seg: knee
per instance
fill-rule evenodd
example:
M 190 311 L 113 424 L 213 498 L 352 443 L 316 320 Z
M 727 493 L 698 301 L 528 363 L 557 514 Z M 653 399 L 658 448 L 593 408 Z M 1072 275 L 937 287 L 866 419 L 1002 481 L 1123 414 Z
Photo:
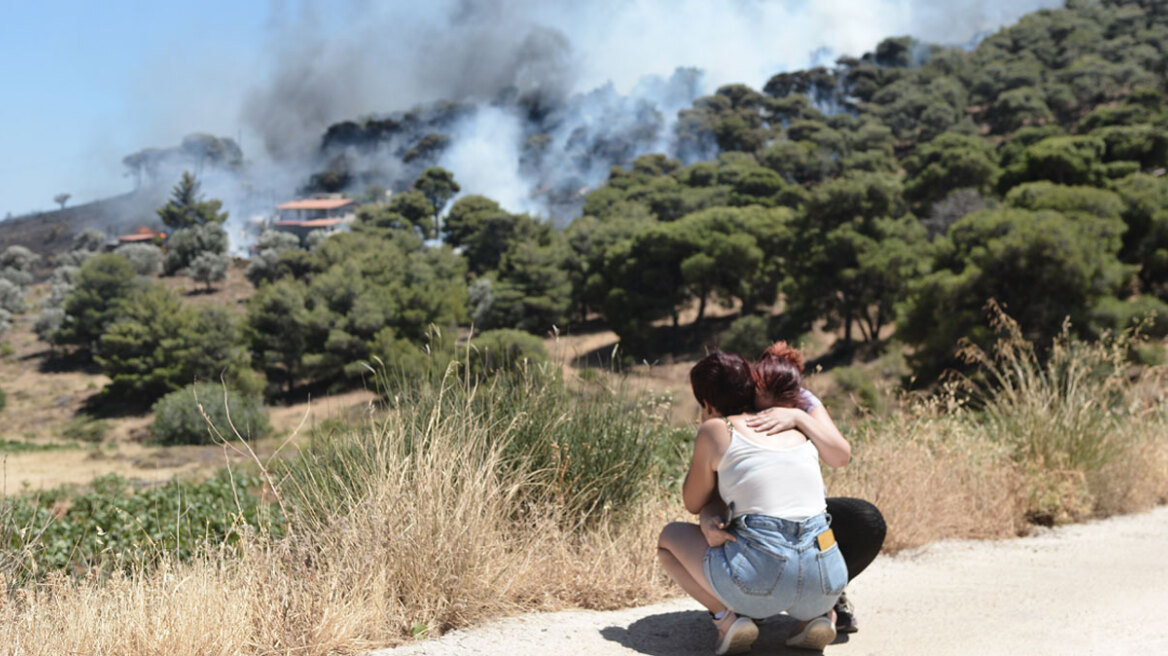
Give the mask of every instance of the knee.
M 671 561 L 676 561 L 676 558 L 671 551 L 659 545 L 656 550 L 657 560 L 668 567 Z
M 672 522 L 665 526 L 659 535 L 657 543 L 658 550 L 673 551 L 672 547 L 677 544 L 677 540 L 682 534 L 686 532 L 691 525 L 684 522 Z

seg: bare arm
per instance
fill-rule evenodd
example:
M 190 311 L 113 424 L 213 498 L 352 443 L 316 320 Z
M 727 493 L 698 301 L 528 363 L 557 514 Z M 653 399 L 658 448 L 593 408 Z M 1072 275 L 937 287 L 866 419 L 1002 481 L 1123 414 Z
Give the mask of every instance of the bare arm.
M 850 460 L 851 454 L 850 445 L 840 431 L 824 405 L 820 404 L 815 407 L 808 413 L 811 418 L 817 421 L 819 425 L 825 433 L 828 440 L 837 445 L 843 445 L 839 455 L 842 457 L 842 461 L 834 465 L 827 461 L 820 448 L 821 457 L 832 468 L 845 466 Z
M 689 512 L 698 514 L 717 496 L 716 485 L 716 463 L 720 453 L 718 446 L 717 433 L 718 429 L 725 430 L 722 420 L 708 420 L 702 424 L 695 439 L 694 450 L 689 469 L 685 478 L 682 491 L 684 505 Z

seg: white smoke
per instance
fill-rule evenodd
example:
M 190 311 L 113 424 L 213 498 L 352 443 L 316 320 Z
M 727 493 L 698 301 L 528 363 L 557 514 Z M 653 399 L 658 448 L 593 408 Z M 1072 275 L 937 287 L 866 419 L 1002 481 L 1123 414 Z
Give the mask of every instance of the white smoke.
M 529 187 L 519 170 L 520 155 L 519 146 L 522 141 L 522 126 L 520 118 L 502 109 L 491 107 L 482 107 L 454 129 L 453 144 L 443 155 L 440 165 L 452 171 L 462 188 L 478 194 L 480 190 L 491 190 L 491 197 L 502 206 L 512 211 L 537 211 L 541 209 L 530 199 Z

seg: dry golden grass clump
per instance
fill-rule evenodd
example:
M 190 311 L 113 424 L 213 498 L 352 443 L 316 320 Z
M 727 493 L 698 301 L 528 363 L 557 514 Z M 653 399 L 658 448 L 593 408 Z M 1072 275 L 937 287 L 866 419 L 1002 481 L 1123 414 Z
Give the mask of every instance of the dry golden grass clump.
M 1142 510 L 1168 501 L 1168 386 L 1164 369 L 1131 367 L 1128 356 L 1140 342 L 1134 334 L 1111 335 L 1090 343 L 1074 340 L 1066 330 L 1041 357 L 1022 335 L 1017 324 L 999 312 L 995 326 L 1002 337 L 989 354 L 970 346 L 963 353 L 977 368 L 928 400 L 911 403 L 890 415 L 872 419 L 853 434 L 853 463 L 827 477 L 830 493 L 870 499 L 882 509 L 890 526 L 885 550 L 894 551 L 945 538 L 992 538 L 1023 534 L 1034 524 L 1049 525 Z
M 978 436 L 950 410 L 932 404 L 865 426 L 853 439 L 853 462 L 845 468 L 827 473 L 825 479 L 831 496 L 852 496 L 870 500 L 881 509 L 889 526 L 884 550 L 893 552 L 948 538 L 1001 538 L 1019 534 L 1025 526 L 1020 495 L 1022 482 L 1018 470 L 1003 447 Z

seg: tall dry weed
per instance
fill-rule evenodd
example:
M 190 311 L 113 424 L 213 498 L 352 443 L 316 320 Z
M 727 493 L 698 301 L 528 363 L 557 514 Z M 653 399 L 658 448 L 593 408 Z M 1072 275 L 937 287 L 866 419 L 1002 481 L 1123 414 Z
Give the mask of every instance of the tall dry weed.
M 555 473 L 514 467 L 507 455 L 517 422 L 502 423 L 490 415 L 435 402 L 422 421 L 403 407 L 333 437 L 336 447 L 307 452 L 301 465 L 286 470 L 275 491 L 288 506 L 289 536 L 279 540 L 249 534 L 231 548 L 210 549 L 184 564 L 164 556 L 157 566 L 108 580 L 56 578 L 20 589 L 0 629 L 0 652 L 24 655 L 75 653 L 102 654 L 346 654 L 438 633 L 481 620 L 528 610 L 574 606 L 609 608 L 656 600 L 670 591 L 655 563 L 655 533 L 669 518 L 662 493 L 620 515 L 595 507 L 588 523 L 564 514 L 579 510 L 555 493 Z
M 1028 521 L 1051 524 L 1146 508 L 1150 500 L 1159 497 L 1165 475 L 1153 466 L 1168 448 L 1168 413 L 1164 412 L 1162 369 L 1134 370 L 1128 363 L 1128 356 L 1140 342 L 1139 334 L 1130 332 L 1108 335 L 1090 343 L 1071 337 L 1068 325 L 1042 355 L 1023 337 L 1019 325 L 996 308 L 992 308 L 993 324 L 1001 336 L 989 354 L 969 345 L 961 353 L 978 367 L 976 374 L 962 379 L 955 391 L 968 402 L 962 411 L 971 430 L 1008 447 L 1023 475 L 1025 511 Z
M 1016 535 L 1024 531 L 1020 494 L 1021 476 L 1007 449 L 970 430 L 960 409 L 951 404 L 932 402 L 916 406 L 896 415 L 870 422 L 852 437 L 853 461 L 845 468 L 828 472 L 825 479 L 830 495 L 860 497 L 874 502 L 881 510 L 889 526 L 884 549 L 893 552 L 948 538 L 998 538 Z

